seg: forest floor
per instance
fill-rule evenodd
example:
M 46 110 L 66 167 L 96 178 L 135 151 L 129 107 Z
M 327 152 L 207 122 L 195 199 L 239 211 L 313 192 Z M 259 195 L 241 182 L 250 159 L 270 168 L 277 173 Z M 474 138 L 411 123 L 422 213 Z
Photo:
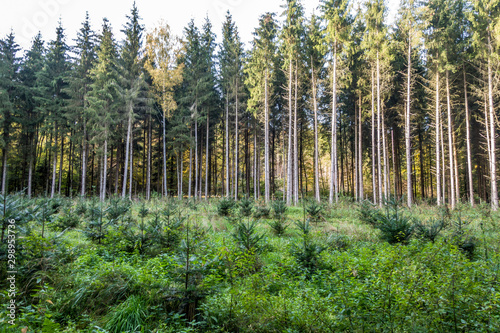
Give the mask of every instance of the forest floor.
M 114 198 L 101 203 L 96 199 L 39 198 L 30 200 L 17 196 L 2 198 L 3 222 L 0 281 L 2 310 L 0 332 L 390 332 L 500 332 L 500 214 L 483 204 L 473 208 L 461 203 L 456 210 L 422 204 L 408 209 L 393 201 L 379 209 L 368 203 L 358 204 L 347 200 L 333 205 L 304 201 L 300 205 L 288 207 L 280 200 L 266 204 L 247 200 L 213 199 L 209 201 L 169 200 L 131 201 Z

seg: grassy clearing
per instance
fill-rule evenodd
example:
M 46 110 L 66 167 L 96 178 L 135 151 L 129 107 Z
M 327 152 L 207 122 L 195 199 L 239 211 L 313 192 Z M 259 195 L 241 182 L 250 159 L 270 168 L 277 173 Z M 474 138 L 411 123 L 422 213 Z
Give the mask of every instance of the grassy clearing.
M 397 219 L 389 207 L 381 209 L 344 202 L 319 208 L 308 202 L 296 207 L 282 207 L 280 203 L 270 205 L 269 212 L 263 203 L 230 204 L 226 212 L 220 211 L 221 200 L 202 202 L 152 200 L 148 203 L 112 199 L 102 205 L 92 200 L 88 201 L 61 199 L 57 202 L 22 199 L 19 207 L 17 243 L 18 285 L 16 326 L 10 326 L 4 316 L 0 321 L 1 332 L 112 332 L 353 332 L 376 331 L 409 332 L 491 332 L 500 330 L 500 287 L 498 277 L 500 270 L 500 216 L 485 206 L 471 208 L 462 204 L 453 212 L 438 207 L 423 205 L 401 209 Z M 384 232 L 400 232 L 401 215 L 406 217 L 409 224 L 404 236 L 396 234 L 392 245 L 383 240 Z M 419 230 L 431 227 L 438 220 L 445 226 L 434 238 L 426 240 Z M 1 272 L 2 290 L 7 290 L 5 264 Z M 34 215 L 46 207 L 43 223 Z M 10 300 L 6 292 L 2 292 L 3 306 Z M 7 255 L 5 242 L 2 248 L 3 261 Z M 283 227 L 281 232 L 276 232 L 277 224 Z

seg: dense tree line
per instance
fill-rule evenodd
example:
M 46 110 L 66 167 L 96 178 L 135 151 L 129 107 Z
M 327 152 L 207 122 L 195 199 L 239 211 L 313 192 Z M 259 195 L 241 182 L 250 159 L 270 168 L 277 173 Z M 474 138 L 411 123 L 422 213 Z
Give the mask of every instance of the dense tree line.
M 99 195 L 102 200 L 111 195 L 151 197 L 151 193 L 200 199 L 212 196 L 282 198 L 292 205 L 305 195 L 334 202 L 342 195 L 381 203 L 390 196 L 404 197 L 409 207 L 417 200 L 429 200 L 454 207 L 458 201 L 489 202 L 494 210 L 498 208 L 497 169 L 500 21 L 499 0 L 402 0 L 394 26 L 385 25 L 387 7 L 383 0 L 367 0 L 358 7 L 347 0 L 323 0 L 316 15 L 306 17 L 300 0 L 285 0 L 282 13 L 264 13 L 259 20 L 250 49 L 246 51 L 229 11 L 223 24 L 222 42 L 218 45 L 208 17 L 200 28 L 192 21 L 185 27 L 183 39 L 173 36 L 166 22 L 146 33 L 135 3 L 123 27 L 124 41 L 116 42 L 111 24 L 104 18 L 100 32 L 93 32 L 88 14 L 72 46 L 68 45 L 62 23 L 56 29 L 56 38 L 46 44 L 40 34 L 34 37 L 31 48 L 22 54 L 12 31 L 0 43 L 0 133 L 2 193 L 20 191 L 29 195 Z

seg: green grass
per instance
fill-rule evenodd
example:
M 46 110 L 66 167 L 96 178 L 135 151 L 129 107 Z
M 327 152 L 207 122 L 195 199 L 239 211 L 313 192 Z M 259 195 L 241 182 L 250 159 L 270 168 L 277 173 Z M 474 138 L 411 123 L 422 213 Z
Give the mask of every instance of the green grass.
M 310 222 L 311 229 L 305 238 L 296 225 L 308 218 L 301 205 L 289 207 L 283 217 L 289 226 L 283 235 L 276 235 L 269 224 L 274 218 L 255 220 L 254 235 L 258 235 L 258 246 L 242 246 L 242 239 L 234 236 L 237 231 L 237 210 L 232 211 L 233 216 L 219 216 L 217 208 L 218 201 L 197 204 L 156 199 L 145 205 L 149 213 L 143 213 L 146 227 L 150 225 L 155 212 L 171 211 L 171 217 L 183 216 L 185 221 L 177 233 L 181 240 L 174 248 L 165 248 L 150 242 L 147 248 L 141 248 L 137 242 L 142 237 L 140 212 L 143 202 L 133 202 L 129 211 L 108 227 L 108 233 L 101 245 L 84 235 L 89 219 L 81 213 L 78 225 L 62 234 L 48 223 L 42 241 L 40 226 L 28 218 L 19 222 L 27 230 L 18 234 L 19 284 L 17 326 L 9 328 L 4 318 L 0 319 L 0 332 L 18 332 L 25 326 L 28 332 L 39 332 L 48 327 L 57 332 L 223 332 L 339 332 L 348 331 L 439 332 L 458 331 L 491 332 L 500 330 L 500 228 L 500 215 L 482 206 L 473 209 L 463 203 L 452 213 L 433 206 L 421 205 L 403 209 L 404 214 L 423 223 L 443 218 L 447 225 L 434 242 L 412 238 L 407 245 L 399 244 L 391 245 L 381 239 L 381 231 L 362 221 L 356 204 L 344 202 L 322 208 L 322 219 Z M 475 247 L 472 256 L 460 249 L 460 241 L 474 241 Z M 60 199 L 66 208 L 82 202 Z M 243 217 L 243 223 L 254 222 L 253 217 Z M 1 271 L 2 284 L 7 272 Z M 143 237 L 149 237 L 147 227 Z

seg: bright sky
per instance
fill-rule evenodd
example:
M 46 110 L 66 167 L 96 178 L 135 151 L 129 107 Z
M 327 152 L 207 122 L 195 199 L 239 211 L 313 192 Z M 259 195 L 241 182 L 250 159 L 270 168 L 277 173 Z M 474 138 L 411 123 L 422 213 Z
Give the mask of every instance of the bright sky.
M 40 30 L 45 41 L 55 38 L 55 28 L 60 17 L 67 36 L 67 44 L 72 44 L 88 10 L 94 31 L 100 31 L 103 17 L 108 17 L 118 41 L 122 38 L 120 30 L 126 21 L 125 15 L 129 15 L 133 0 L 38 0 L 3 0 L 0 16 L 0 38 L 4 38 L 13 28 L 18 43 L 24 49 L 28 49 L 34 36 Z M 286 0 L 135 0 L 146 29 L 151 29 L 162 19 L 168 23 L 175 34 L 182 35 L 183 29 L 193 17 L 197 26 L 201 26 L 206 16 L 210 18 L 218 41 L 220 41 L 222 23 L 225 19 L 226 10 L 230 11 L 237 26 L 242 40 L 247 45 L 252 39 L 252 33 L 258 24 L 258 18 L 265 12 L 276 12 L 279 18 L 283 10 L 281 6 Z M 318 7 L 320 0 L 301 0 L 308 17 Z M 388 21 L 392 22 L 400 0 L 386 0 L 389 8 Z

